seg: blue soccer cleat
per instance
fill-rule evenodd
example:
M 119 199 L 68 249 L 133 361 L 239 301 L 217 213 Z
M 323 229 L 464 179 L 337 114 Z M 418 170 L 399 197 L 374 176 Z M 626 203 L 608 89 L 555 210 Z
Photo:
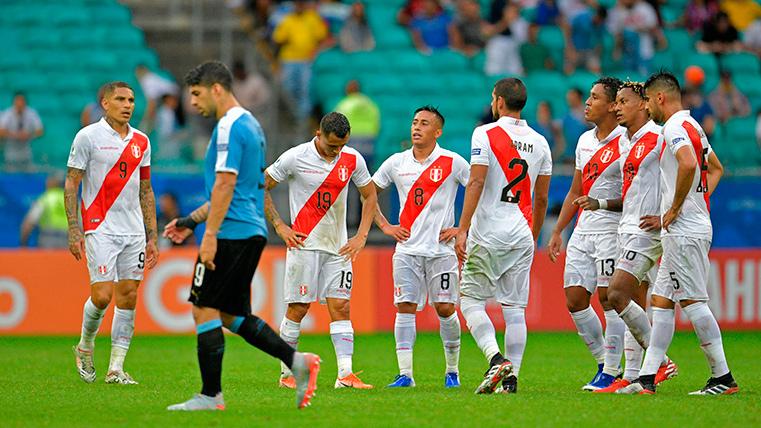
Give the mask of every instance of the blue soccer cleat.
M 449 372 L 451 373 L 446 373 L 445 377 L 445 381 L 444 384 L 445 388 L 455 388 L 460 387 L 460 383 L 458 375 L 458 373 L 454 372 Z
M 582 387 L 582 390 L 589 391 L 593 391 L 596 389 L 591 389 L 590 385 L 591 385 L 598 381 L 599 378 L 602 373 L 603 368 L 605 364 L 598 364 L 598 370 L 593 378 L 587 384 Z
M 582 387 L 582 390 L 589 391 L 595 391 L 601 389 L 606 388 L 612 384 L 615 380 L 617 376 L 610 375 L 602 372 L 603 364 L 598 364 L 598 371 L 593 379 L 587 384 Z
M 400 375 L 395 376 L 395 380 L 386 387 L 394 388 L 415 387 L 414 379 L 406 375 Z

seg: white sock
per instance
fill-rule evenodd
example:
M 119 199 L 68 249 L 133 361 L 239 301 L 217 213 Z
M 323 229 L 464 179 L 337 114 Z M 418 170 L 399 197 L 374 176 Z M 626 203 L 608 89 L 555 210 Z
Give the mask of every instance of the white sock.
M 601 322 L 591 306 L 583 310 L 571 313 L 572 318 L 576 326 L 579 335 L 585 343 L 599 365 L 604 362 L 605 352 L 603 334 Z
M 491 361 L 492 357 L 499 353 L 499 348 L 496 339 L 495 329 L 485 310 L 485 301 L 472 298 L 464 295 L 461 300 L 461 310 L 471 333 L 478 346 L 482 351 L 486 357 L 487 361 Z
M 124 361 L 134 333 L 135 309 L 123 309 L 116 307 L 114 313 L 111 336 L 112 338 L 111 355 L 109 367 L 109 372 L 114 371 L 122 371 Z
M 672 340 L 675 326 L 675 318 L 674 309 L 666 309 L 654 307 L 652 309 L 653 324 L 650 341 L 640 373 L 641 376 L 650 375 L 655 375 L 664 359 Z
M 505 356 L 512 364 L 513 375 L 518 377 L 527 340 L 527 331 L 525 317 L 525 309 L 521 307 L 502 306 L 502 310 L 505 323 Z
M 461 325 L 456 312 L 448 317 L 443 317 L 439 316 L 440 324 L 440 335 L 444 349 L 446 365 L 446 373 L 459 373 L 459 359 L 461 343 Z
M 335 321 L 330 323 L 330 333 L 337 359 L 338 371 L 338 378 L 342 378 L 347 376 L 352 373 L 352 359 L 354 344 L 354 332 L 352 326 L 351 321 L 347 320 Z
M 416 315 L 407 313 L 396 313 L 394 329 L 396 344 L 396 352 L 400 375 L 413 376 L 413 349 L 416 338 Z
M 619 373 L 621 358 L 623 354 L 624 337 L 626 329 L 626 324 L 619 316 L 616 311 L 612 309 L 604 312 L 606 321 L 605 338 L 605 355 L 603 372 L 616 377 Z
M 624 339 L 625 370 L 623 378 L 631 382 L 632 382 L 638 378 L 642 362 L 643 353 L 644 351 L 628 328 L 627 328 Z
M 721 332 L 718 324 L 713 314 L 707 304 L 703 302 L 698 302 L 683 308 L 685 313 L 692 323 L 695 331 L 701 343 L 701 347 L 709 363 L 712 373 L 712 377 L 717 378 L 728 373 L 729 370 L 723 347 Z
M 300 323 L 287 319 L 289 318 L 284 317 L 280 326 L 280 337 L 293 348 L 297 349 L 300 332 Z M 291 370 L 281 361 L 281 377 L 288 377 L 293 376 Z
M 94 348 L 94 341 L 103 319 L 106 309 L 100 309 L 95 306 L 89 297 L 84 304 L 83 313 L 83 318 L 80 341 L 79 342 L 78 347 L 83 350 L 92 351 Z
M 645 310 L 632 300 L 627 306 L 619 315 L 625 322 L 631 334 L 642 348 L 646 349 L 649 345 L 651 330 L 651 325 Z

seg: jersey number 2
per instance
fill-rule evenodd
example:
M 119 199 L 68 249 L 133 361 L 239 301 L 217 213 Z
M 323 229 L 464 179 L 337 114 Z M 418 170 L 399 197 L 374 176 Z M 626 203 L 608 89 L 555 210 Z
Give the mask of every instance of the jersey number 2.
M 508 169 L 513 170 L 516 166 L 520 166 L 520 172 L 516 178 L 508 183 L 509 184 L 502 189 L 501 202 L 514 203 L 520 203 L 521 191 L 517 191 L 512 197 L 509 192 L 524 179 L 527 177 L 528 165 L 524 159 L 518 158 L 513 158 L 508 165 Z

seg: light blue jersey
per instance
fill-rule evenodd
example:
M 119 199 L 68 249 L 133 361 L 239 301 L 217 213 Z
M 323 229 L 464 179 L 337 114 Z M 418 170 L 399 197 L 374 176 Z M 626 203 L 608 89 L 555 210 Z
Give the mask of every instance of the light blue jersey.
M 233 197 L 218 234 L 218 239 L 245 239 L 255 236 L 268 237 L 264 214 L 264 178 L 266 142 L 261 126 L 251 113 L 241 107 L 233 107 L 218 122 L 213 132 L 206 154 L 204 172 L 207 199 L 211 201 L 211 194 L 217 172 L 229 172 L 237 175 Z

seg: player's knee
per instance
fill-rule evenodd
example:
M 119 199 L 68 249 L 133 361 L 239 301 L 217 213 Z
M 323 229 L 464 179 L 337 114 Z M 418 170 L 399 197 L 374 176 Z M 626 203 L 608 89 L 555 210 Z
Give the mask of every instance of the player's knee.
M 348 320 L 350 316 L 350 300 L 337 299 L 330 303 L 329 307 L 333 320 Z
M 610 287 L 608 291 L 607 297 L 607 301 L 609 305 L 613 308 L 619 313 L 623 311 L 628 304 L 630 299 L 628 297 L 623 291 L 617 288 Z
M 102 289 L 92 289 L 91 300 L 95 306 L 100 309 L 104 309 L 107 308 L 112 298 L 112 294 L 111 294 L 110 290 Z
M 443 317 L 448 317 L 455 313 L 455 305 L 451 303 L 436 303 L 434 305 L 438 316 Z
M 292 303 L 287 306 L 286 317 L 290 320 L 296 322 L 301 322 L 302 319 L 308 314 L 309 304 Z

